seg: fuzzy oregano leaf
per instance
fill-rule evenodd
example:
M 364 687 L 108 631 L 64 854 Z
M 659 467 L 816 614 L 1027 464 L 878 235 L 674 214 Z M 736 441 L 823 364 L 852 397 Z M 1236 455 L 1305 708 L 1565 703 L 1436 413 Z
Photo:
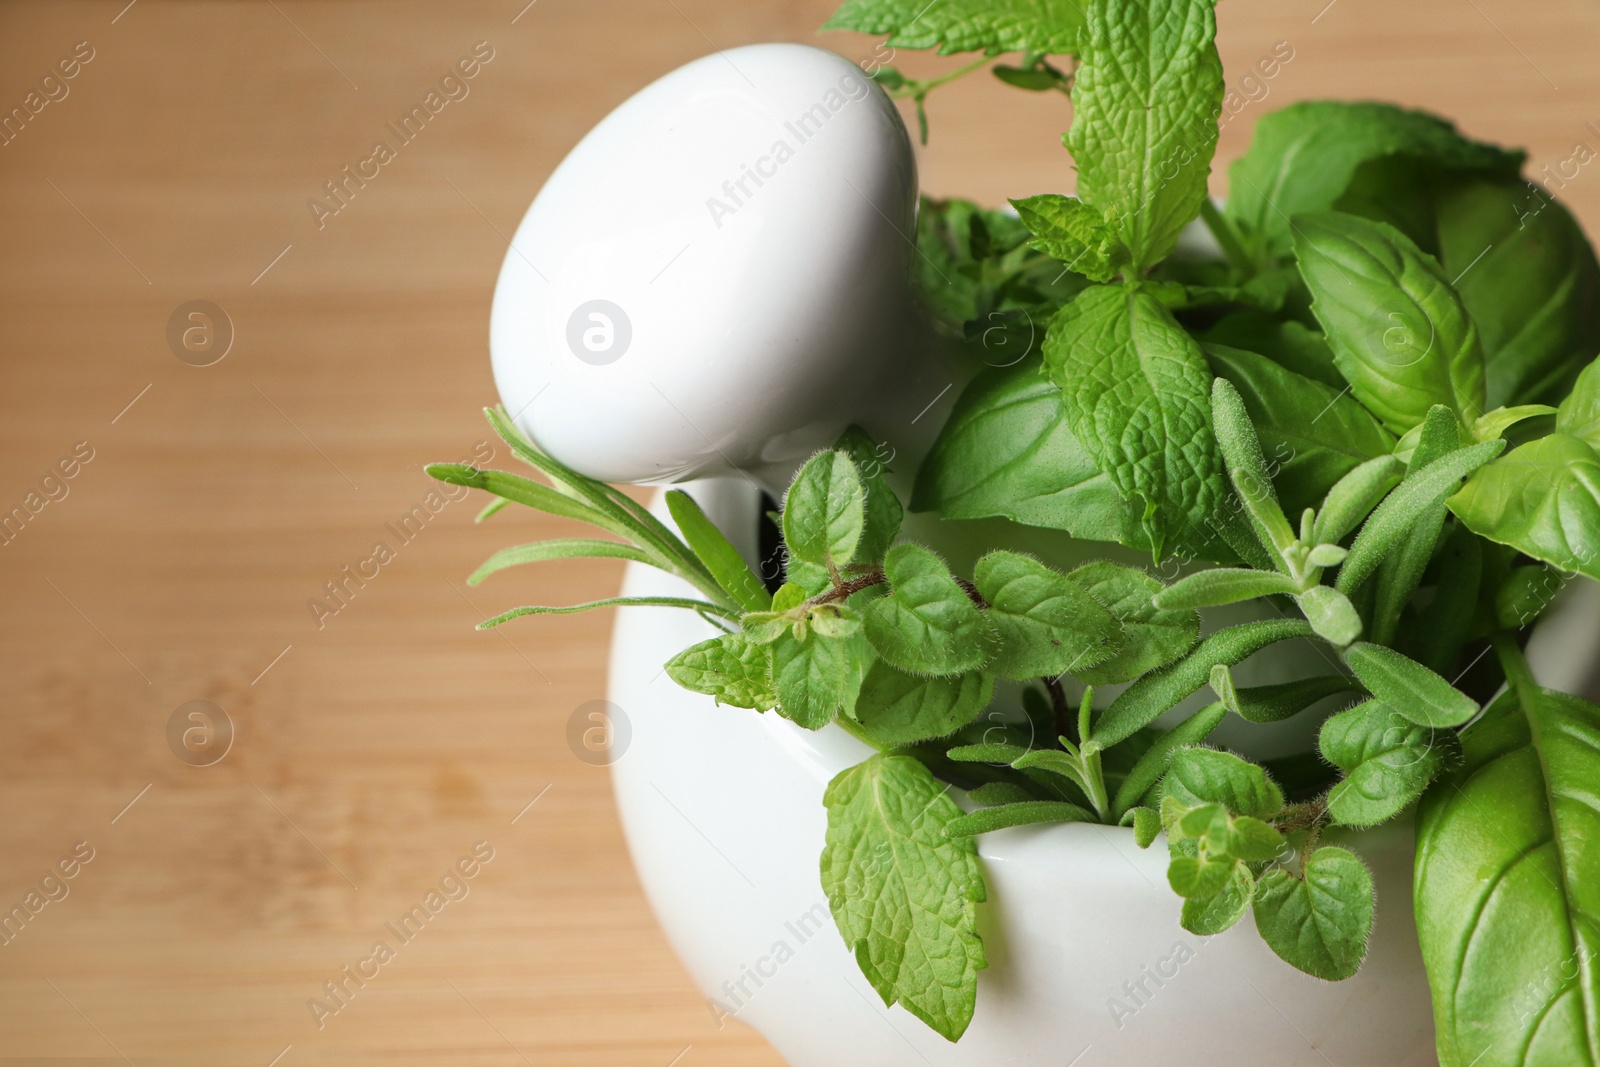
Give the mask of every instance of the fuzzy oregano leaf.
M 969 1026 L 975 1008 L 977 972 L 988 964 L 976 927 L 976 905 L 985 899 L 984 883 L 973 839 L 947 837 L 944 830 L 963 814 L 922 762 L 908 756 L 878 755 L 835 776 L 823 796 L 828 813 L 827 842 L 821 858 L 822 884 L 839 931 L 864 974 L 887 1004 L 899 1003 L 947 1039 L 955 1042 Z
M 1127 682 L 1179 658 L 1194 645 L 1199 629 L 1199 616 L 1194 610 L 1158 608 L 1153 600 L 1163 587 L 1159 581 L 1143 571 L 1106 561 L 1095 561 L 1073 570 L 1068 576 L 1084 588 L 1123 625 L 1123 641 L 1115 655 L 1095 666 L 1076 672 L 1076 677 L 1091 685 L 1111 685 Z
M 1323 757 L 1346 774 L 1328 794 L 1328 812 L 1335 821 L 1349 826 L 1372 826 L 1391 819 L 1417 798 L 1442 768 L 1442 757 L 1433 742 L 1431 731 L 1412 722 L 1380 701 L 1369 701 L 1330 717 L 1322 727 L 1318 744 Z
M 813 629 L 802 640 L 791 633 L 782 634 L 771 647 L 773 682 L 780 714 L 807 729 L 816 730 L 828 724 L 837 714 L 847 714 L 853 709 L 869 655 L 864 638 L 859 634 L 848 637 L 829 637 Z
M 1347 849 L 1322 846 L 1305 859 L 1303 879 L 1281 869 L 1269 870 L 1261 879 L 1255 891 L 1254 910 L 1257 929 L 1268 946 L 1286 962 L 1310 975 L 1332 981 L 1348 978 L 1358 970 L 1365 953 L 1372 926 L 1375 898 L 1371 875 L 1364 863 Z
M 810 564 L 842 566 L 852 558 L 863 535 L 866 517 L 866 491 L 855 465 L 846 453 L 835 450 L 820 453 L 807 462 L 796 475 L 786 494 L 782 513 L 784 539 L 790 556 Z
M 1199 747 L 1181 748 L 1173 754 L 1163 785 L 1163 795 L 1189 809 L 1208 804 L 1219 805 L 1231 813 L 1259 819 L 1269 818 L 1282 810 L 1284 803 L 1282 792 L 1262 768 L 1230 753 Z
M 1200 531 L 1223 499 L 1222 464 L 1210 422 L 1211 375 L 1199 346 L 1151 293 L 1118 285 L 1087 289 L 1053 318 L 1043 346 L 1047 374 L 1062 391 L 1067 417 L 1076 435 L 1123 497 L 1135 503 L 1145 533 L 1157 558 L 1167 544 Z
M 951 677 L 929 678 L 908 674 L 879 659 L 869 667 L 856 700 L 855 714 L 869 738 L 878 743 L 894 746 L 908 745 L 947 736 L 976 719 L 991 701 L 994 691 L 994 677 L 986 672 L 976 671 Z
M 899 532 L 904 513 L 900 500 L 889 486 L 885 477 L 888 469 L 880 446 L 857 426 L 850 426 L 836 443 L 835 449 L 847 453 L 855 465 L 866 494 L 863 531 L 851 562 L 870 563 L 881 560 Z
M 921 546 L 901 543 L 889 551 L 883 566 L 893 592 L 870 603 L 864 613 L 865 633 L 880 656 L 906 672 L 935 676 L 949 676 L 976 670 L 989 660 L 995 645 L 995 636 L 988 622 L 939 557 Z
M 998 549 L 979 559 L 974 571 L 974 584 L 990 606 L 986 617 L 998 636 L 998 651 L 987 669 L 1003 678 L 1022 680 L 1078 672 L 1102 662 L 1118 651 L 1123 640 L 1121 623 L 1080 584 L 1028 556 Z
M 1217 120 L 1224 92 L 1222 69 L 1214 41 L 1216 29 L 1213 0 L 1090 0 L 1072 97 L 1073 121 L 1065 140 L 1078 170 L 1078 195 L 1100 212 L 1130 254 L 1132 274 L 1137 274 L 1169 255 L 1182 229 L 1200 213 L 1218 133 Z

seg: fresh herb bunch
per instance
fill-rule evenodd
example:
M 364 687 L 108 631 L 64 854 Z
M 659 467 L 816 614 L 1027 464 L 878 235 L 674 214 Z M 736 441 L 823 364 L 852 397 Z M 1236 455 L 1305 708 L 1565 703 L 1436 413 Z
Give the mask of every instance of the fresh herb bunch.
M 899 539 L 903 511 L 870 439 L 857 429 L 799 470 L 782 503 L 786 580 L 773 594 L 684 492 L 666 494 L 676 534 L 625 494 L 574 473 L 522 439 L 500 411 L 490 421 L 551 484 L 451 464 L 429 468 L 435 477 L 593 525 L 623 540 L 550 541 L 499 552 L 472 579 L 514 564 L 578 556 L 623 557 L 683 578 L 703 596 L 515 609 L 493 620 L 632 602 L 695 609 L 723 631 L 665 665 L 675 682 L 726 704 L 779 714 L 810 730 L 836 723 L 879 751 L 830 783 L 822 879 L 839 929 L 875 989 L 954 1041 L 970 1023 L 985 953 L 975 922 L 985 891 L 974 836 L 1011 826 L 1073 821 L 1129 826 L 1142 848 L 1164 833 L 1185 929 L 1218 934 L 1251 912 L 1262 939 L 1290 965 L 1330 981 L 1353 975 L 1363 959 L 1376 905 L 1367 866 L 1324 831 L 1372 827 L 1417 807 L 1416 916 L 1444 1065 L 1600 1065 L 1600 706 L 1534 684 L 1520 642 L 1566 580 L 1600 577 L 1600 267 L 1570 214 L 1519 175 L 1523 154 L 1469 141 L 1436 117 L 1377 104 L 1302 103 L 1263 117 L 1221 209 L 1206 196 L 1223 88 L 1211 0 L 959 0 L 848 0 L 828 26 L 887 35 L 890 46 L 1024 57 L 995 74 L 1026 89 L 1070 89 L 1078 195 L 1015 199 L 1016 217 L 957 201 L 922 204 L 918 268 L 930 318 L 982 362 L 917 475 L 910 507 L 948 519 L 997 518 L 1148 552 L 1174 581 L 1104 560 L 1063 573 L 1025 554 L 996 548 L 961 575 L 930 549 Z M 1322 724 L 1316 752 L 1261 764 L 1203 744 L 1225 716 L 1276 723 L 1339 697 L 1351 705 Z M 1236 687 L 1230 669 L 1260 651 L 1295 639 L 1317 642 L 1336 669 L 1283 685 Z M 1259 600 L 1261 620 L 1202 633 L 1201 610 Z M 1200 217 L 1222 256 L 1178 253 L 1180 234 Z M 1022 683 L 1015 715 L 987 717 L 1000 682 Z M 930 86 L 882 67 L 878 80 L 922 103 Z M 1174 722 L 1170 712 L 1208 687 L 1216 701 Z

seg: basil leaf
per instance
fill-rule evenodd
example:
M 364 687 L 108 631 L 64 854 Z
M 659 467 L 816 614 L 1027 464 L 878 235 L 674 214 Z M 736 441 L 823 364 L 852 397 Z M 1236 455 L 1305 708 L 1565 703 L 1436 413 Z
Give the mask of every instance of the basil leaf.
M 1038 800 L 1034 799 L 985 809 L 963 815 L 945 826 L 944 833 L 947 838 L 970 838 L 977 835 L 1011 827 L 1044 823 L 1075 822 L 1097 822 L 1095 815 L 1083 808 L 1067 802 Z
M 1215 14 L 1212 0 L 1090 0 L 1072 93 L 1073 120 L 1065 141 L 1078 170 L 1078 197 L 1098 209 L 1131 255 L 1130 272 L 1136 276 L 1168 255 L 1183 228 L 1198 215 L 1207 193 L 1207 178 L 1218 134 L 1216 122 L 1224 91 L 1222 68 L 1215 44 Z
M 1510 179 L 1498 181 L 1463 181 L 1438 194 L 1436 206 L 1440 261 L 1480 331 L 1486 358 L 1488 407 L 1556 401 L 1566 393 L 1576 369 L 1600 351 L 1600 264 L 1583 232 L 1569 212 L 1533 183 Z
M 939 676 L 962 674 L 980 668 L 991 656 L 996 642 L 993 630 L 939 557 L 918 545 L 900 544 L 889 551 L 883 567 L 893 592 L 868 604 L 864 614 L 865 633 L 880 656 L 895 666 L 912 673 Z
M 700 643 L 683 650 L 666 663 L 665 672 L 676 683 L 686 689 L 714 697 L 717 703 L 764 711 L 776 706 L 777 698 L 772 688 L 770 651 L 767 647 L 750 642 L 742 634 L 727 634 Z
M 1079 539 L 1134 544 L 1143 537 L 1133 512 L 1072 431 L 1065 414 L 1060 390 L 1040 373 L 1035 363 L 980 373 L 964 391 L 919 473 L 912 499 L 914 511 L 936 510 L 945 519 L 1006 518 L 1029 525 L 1062 530 Z
M 1293 374 L 1330 386 L 1337 392 L 1344 391 L 1347 384 L 1335 365 L 1332 351 L 1322 334 L 1295 320 L 1280 320 L 1258 310 L 1250 309 L 1226 315 L 1201 335 L 1208 357 L 1212 346 L 1258 354 Z M 1251 395 L 1242 382 L 1230 375 L 1230 380 L 1244 392 L 1248 403 Z M 1298 282 L 1298 271 L 1293 275 Z
M 1442 677 L 1415 661 L 1387 647 L 1366 643 L 1356 643 L 1344 652 L 1346 663 L 1369 692 L 1409 720 L 1423 726 L 1442 729 L 1461 725 L 1475 716 L 1479 710 L 1477 702 L 1452 686 Z
M 1220 723 L 1228 710 L 1219 702 L 1208 705 L 1162 736 L 1141 755 L 1117 789 L 1112 806 L 1114 813 L 1124 813 L 1148 793 L 1166 772 L 1173 755 L 1179 749 L 1199 745 Z
M 1556 427 L 1557 432 L 1577 437 L 1596 447 L 1600 447 L 1600 359 L 1596 359 L 1585 367 L 1578 377 L 1571 392 L 1563 399 L 1558 409 Z
M 1169 540 L 1197 534 L 1223 498 L 1222 467 L 1211 428 L 1211 377 L 1196 343 L 1151 294 L 1114 285 L 1087 289 L 1053 318 L 1044 343 L 1045 367 L 1062 392 L 1067 416 L 1075 434 L 1124 498 L 1137 502 L 1143 528 L 1158 558 Z
M 1295 247 L 1300 269 L 1313 297 L 1312 310 L 1324 328 L 1337 363 L 1357 399 L 1381 419 L 1389 430 L 1400 435 L 1420 423 L 1434 404 L 1444 404 L 1470 423 L 1485 411 L 1484 359 L 1476 328 L 1437 262 L 1393 227 L 1348 215 L 1328 213 L 1296 217 Z
M 953 1043 L 965 1032 L 974 1012 L 978 971 L 987 965 L 983 944 L 976 930 L 976 907 L 986 896 L 975 844 L 970 838 L 946 838 L 944 828 L 962 816 L 960 809 L 920 761 L 904 755 L 878 755 L 835 776 L 824 793 L 829 825 L 821 863 L 821 881 L 838 929 L 865 976 L 887 1004 L 898 1003 Z
M 1396 439 L 1352 396 L 1342 381 L 1336 388 L 1298 374 L 1258 354 L 1208 343 L 1202 346 L 1212 371 L 1237 387 L 1259 438 L 1261 448 L 1273 471 L 1272 480 L 1290 517 L 1320 502 L 1336 483 L 1362 463 L 1392 452 Z
M 1234 665 L 1266 647 L 1287 640 L 1312 636 L 1312 628 L 1303 621 L 1286 619 L 1249 623 L 1224 629 L 1208 636 L 1183 659 L 1163 669 L 1143 675 L 1115 699 L 1094 725 L 1093 738 L 1105 748 L 1116 744 L 1151 723 L 1207 683 L 1213 667 L 1219 664 Z
M 1230 753 L 1203 748 L 1181 748 L 1173 754 L 1163 785 L 1163 796 L 1189 809 L 1208 804 L 1219 805 L 1229 813 L 1260 819 L 1269 818 L 1283 809 L 1283 794 L 1262 768 Z
M 1142 571 L 1105 561 L 1096 561 L 1075 569 L 1068 577 L 1082 586 L 1122 624 L 1124 638 L 1119 651 L 1112 657 L 1091 668 L 1077 672 L 1076 677 L 1091 685 L 1111 685 L 1129 681 L 1179 658 L 1193 646 L 1198 635 L 1199 619 L 1195 610 L 1157 609 L 1153 599 L 1163 588 L 1159 581 Z
M 1186 930 L 1198 936 L 1209 936 L 1221 933 L 1235 925 L 1249 910 L 1255 889 L 1255 879 L 1246 865 L 1236 864 L 1227 884 L 1209 898 L 1185 900 L 1179 924 Z
M 1066 264 L 1068 268 L 1097 282 L 1108 282 L 1114 276 L 1124 254 L 1101 212 L 1080 200 L 1056 194 L 1047 194 L 1010 201 L 1033 236 L 1030 246 Z
M 1308 974 L 1331 981 L 1350 977 L 1357 971 L 1365 955 L 1373 921 L 1374 893 L 1371 875 L 1364 863 L 1347 849 L 1322 846 L 1305 858 L 1303 880 L 1280 868 L 1264 873 L 1255 891 L 1254 910 L 1257 929 L 1263 939 L 1280 958 Z
M 860 427 L 850 426 L 834 447 L 850 457 L 862 481 L 866 497 L 863 532 L 850 563 L 876 563 L 882 559 L 898 534 L 903 520 L 904 511 L 899 499 L 888 485 L 884 475 L 888 470 L 879 446 Z
M 1600 580 L 1600 451 L 1578 437 L 1557 433 L 1520 447 L 1477 473 L 1448 505 L 1469 529 L 1484 538 L 1507 545 L 1565 571 L 1576 571 Z
M 1437 169 L 1514 178 L 1520 169 L 1525 155 L 1465 139 L 1450 123 L 1435 116 L 1382 103 L 1317 101 L 1294 104 L 1263 116 L 1256 125 L 1250 149 L 1231 166 L 1226 217 L 1235 224 L 1258 259 L 1287 253 L 1292 235 L 1290 220 L 1299 214 L 1330 209 L 1350 185 L 1358 167 L 1367 161 L 1400 155 L 1423 159 Z
M 872 741 L 891 746 L 908 745 L 947 736 L 976 719 L 990 703 L 994 692 L 994 675 L 979 671 L 948 678 L 925 678 L 905 673 L 880 659 L 873 662 L 866 675 L 855 703 L 855 715 Z
M 1083 586 L 1026 555 L 998 549 L 979 559 L 974 570 L 974 585 L 990 606 L 986 616 L 999 638 L 998 651 L 987 669 L 1003 678 L 1018 680 L 1055 676 L 1095 666 L 1116 653 L 1122 644 L 1122 626 Z
M 754 573 L 734 546 L 688 494 L 680 490 L 671 490 L 666 493 L 666 501 L 670 513 L 685 541 L 723 589 L 745 612 L 765 610 L 770 602 L 760 578 Z
M 1600 706 L 1550 690 L 1532 690 L 1527 701 L 1510 692 L 1461 735 L 1463 761 L 1425 795 L 1419 809 L 1415 893 L 1418 935 L 1433 994 L 1435 1026 L 1441 1061 L 1487 1067 L 1550 1065 L 1593 1067 L 1600 1062 L 1600 881 L 1595 877 L 1600 821 L 1594 786 L 1600 777 Z
M 994 54 L 1014 51 L 1060 55 L 1074 53 L 1083 23 L 1082 8 L 1072 0 L 944 0 L 930 5 L 926 0 L 845 0 L 822 29 L 888 35 L 887 44 L 893 48 L 926 49 L 937 46 L 940 56 L 973 50 Z
M 1322 756 L 1346 774 L 1328 794 L 1328 812 L 1335 821 L 1349 826 L 1372 826 L 1389 820 L 1418 798 L 1442 768 L 1442 756 L 1433 743 L 1431 731 L 1412 722 L 1381 701 L 1369 701 L 1330 717 L 1323 725 L 1318 739 Z

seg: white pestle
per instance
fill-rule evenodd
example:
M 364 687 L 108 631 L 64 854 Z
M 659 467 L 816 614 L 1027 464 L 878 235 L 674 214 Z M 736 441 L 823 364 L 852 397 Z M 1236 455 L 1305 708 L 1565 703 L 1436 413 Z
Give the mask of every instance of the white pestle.
M 616 108 L 577 145 L 546 182 L 519 227 L 500 272 L 491 319 L 491 360 L 502 401 L 518 427 L 552 455 L 586 475 L 609 482 L 664 483 L 742 474 L 777 497 L 800 462 L 858 422 L 913 460 L 942 418 L 918 416 L 954 378 L 913 312 L 910 285 L 917 201 L 916 166 L 909 137 L 894 104 L 858 67 L 832 52 L 794 44 L 762 44 L 711 54 L 664 76 Z

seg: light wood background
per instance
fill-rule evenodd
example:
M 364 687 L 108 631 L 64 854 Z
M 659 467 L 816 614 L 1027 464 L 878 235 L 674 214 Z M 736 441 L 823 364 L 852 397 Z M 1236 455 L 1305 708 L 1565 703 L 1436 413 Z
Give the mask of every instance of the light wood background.
M 80 40 L 96 55 L 0 158 L 0 511 L 19 503 L 82 440 L 95 456 L 0 554 L 0 910 L 10 910 L 81 840 L 96 856 L 0 953 L 0 1062 L 68 1064 L 492 1064 L 762 1067 L 780 1062 L 757 1035 L 735 1024 L 719 1031 L 659 933 L 628 863 L 604 772 L 574 759 L 564 740 L 569 715 L 600 692 L 609 618 L 599 614 L 474 633 L 472 623 L 513 603 L 605 596 L 619 572 L 603 562 L 551 567 L 467 590 L 462 578 L 496 546 L 561 533 L 560 523 L 513 514 L 474 528 L 471 503 L 451 503 L 320 630 L 306 602 L 368 551 L 430 488 L 422 463 L 463 457 L 489 435 L 476 410 L 494 398 L 485 345 L 491 291 L 508 235 L 551 168 L 592 124 L 647 81 L 717 46 L 814 37 L 829 0 L 553 0 L 456 3 L 13 3 L 0 7 L 0 111 L 9 111 Z M 1600 6 L 1589 0 L 1227 0 L 1219 15 L 1230 84 L 1282 39 L 1296 55 L 1223 133 L 1222 158 L 1237 156 L 1261 112 L 1306 96 L 1381 97 L 1452 113 L 1474 135 L 1530 146 L 1536 166 L 1600 144 Z M 987 200 L 1072 188 L 1072 172 L 1056 138 L 1069 119 L 1060 97 L 1023 94 L 981 76 L 935 95 L 924 188 Z M 479 40 L 495 52 L 470 89 L 320 231 L 305 203 Z M 319 1030 L 306 1004 L 481 839 L 495 851 L 471 887 Z M 197 298 L 225 308 L 237 336 L 222 362 L 199 369 L 175 359 L 164 334 L 173 308 Z M 180 763 L 165 739 L 175 709 L 194 698 L 216 702 L 238 731 L 231 752 L 209 768 Z M 1590 226 L 1600 225 L 1600 171 L 1580 173 L 1564 194 Z M 862 59 L 873 42 L 832 34 L 823 44 Z M 944 69 L 953 61 L 902 57 L 912 71 Z

